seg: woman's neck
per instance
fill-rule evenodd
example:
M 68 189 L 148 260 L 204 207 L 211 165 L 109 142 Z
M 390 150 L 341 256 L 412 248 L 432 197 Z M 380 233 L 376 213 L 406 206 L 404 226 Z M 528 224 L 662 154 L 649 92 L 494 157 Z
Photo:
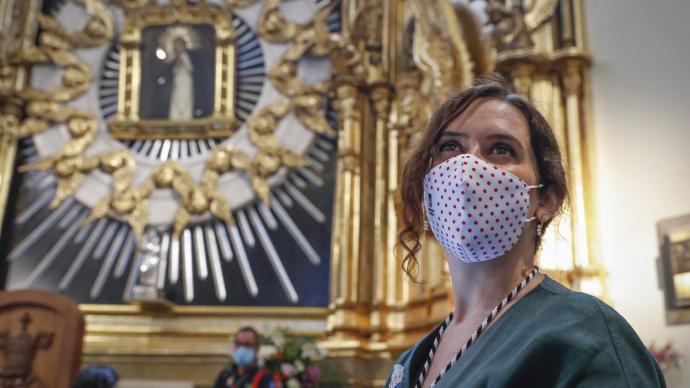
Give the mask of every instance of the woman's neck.
M 448 261 L 454 299 L 454 319 L 458 322 L 467 315 L 482 314 L 494 308 L 534 267 L 534 252 L 526 252 L 520 255 L 518 248 L 510 255 L 478 263 L 465 263 L 460 260 L 452 258 Z

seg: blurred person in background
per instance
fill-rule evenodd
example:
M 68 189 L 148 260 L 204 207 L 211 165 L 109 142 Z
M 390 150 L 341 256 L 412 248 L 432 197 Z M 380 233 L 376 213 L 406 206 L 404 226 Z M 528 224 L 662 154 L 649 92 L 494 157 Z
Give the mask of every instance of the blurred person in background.
M 281 388 L 280 381 L 273 376 L 267 369 L 258 367 L 259 335 L 253 327 L 246 326 L 239 329 L 235 335 L 234 340 L 234 345 L 232 351 L 232 361 L 229 367 L 222 370 L 217 376 L 213 388 Z
M 118 374 L 115 369 L 109 366 L 101 365 L 92 365 L 85 368 L 80 372 L 72 385 L 72 388 L 111 388 L 115 387 L 119 379 Z

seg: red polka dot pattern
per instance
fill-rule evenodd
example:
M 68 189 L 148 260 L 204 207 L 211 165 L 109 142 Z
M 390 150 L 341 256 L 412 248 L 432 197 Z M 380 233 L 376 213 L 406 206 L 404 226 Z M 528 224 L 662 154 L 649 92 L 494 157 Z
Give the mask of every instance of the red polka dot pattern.
M 522 231 L 529 205 L 529 187 L 524 181 L 514 175 L 470 154 L 464 154 L 446 160 L 428 172 L 424 180 L 424 204 L 433 234 L 449 254 L 465 262 L 476 262 L 489 260 L 503 255 L 515 245 Z

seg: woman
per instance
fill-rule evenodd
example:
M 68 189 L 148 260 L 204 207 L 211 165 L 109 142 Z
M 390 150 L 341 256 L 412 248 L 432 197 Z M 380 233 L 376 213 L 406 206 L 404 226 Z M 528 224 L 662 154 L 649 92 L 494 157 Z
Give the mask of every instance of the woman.
M 443 323 L 400 357 L 389 377 L 385 387 L 665 387 L 664 379 L 657 364 L 628 323 L 610 307 L 592 296 L 572 291 L 540 272 L 535 265 L 535 255 L 545 229 L 562 208 L 568 193 L 560 152 L 552 129 L 532 104 L 514 93 L 499 81 L 483 81 L 446 102 L 434 114 L 405 167 L 402 188 L 404 227 L 400 234 L 400 243 L 406 254 L 403 267 L 409 275 L 416 269 L 421 236 L 427 224 L 446 253 L 454 297 L 454 309 Z

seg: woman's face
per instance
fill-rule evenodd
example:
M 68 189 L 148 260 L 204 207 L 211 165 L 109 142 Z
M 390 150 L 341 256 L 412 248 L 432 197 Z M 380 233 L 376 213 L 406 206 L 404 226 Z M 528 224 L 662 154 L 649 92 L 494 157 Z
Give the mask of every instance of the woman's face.
M 463 113 L 453 120 L 441 134 L 433 149 L 433 167 L 448 159 L 461 154 L 471 154 L 515 175 L 531 186 L 541 184 L 528 124 L 522 113 L 511 104 L 499 99 L 480 99 L 473 102 Z M 550 191 L 544 196 L 540 196 L 538 190 L 530 190 L 531 201 L 528 214 L 536 216 L 540 223 L 552 218 L 556 211 L 555 198 Z
M 498 99 L 480 99 L 475 101 L 460 115 L 456 118 L 444 129 L 434 147 L 433 154 L 433 167 L 448 159 L 461 154 L 472 154 L 513 174 L 525 181 L 529 185 L 539 184 L 538 170 L 534 153 L 531 142 L 528 124 L 521 112 L 511 104 Z

